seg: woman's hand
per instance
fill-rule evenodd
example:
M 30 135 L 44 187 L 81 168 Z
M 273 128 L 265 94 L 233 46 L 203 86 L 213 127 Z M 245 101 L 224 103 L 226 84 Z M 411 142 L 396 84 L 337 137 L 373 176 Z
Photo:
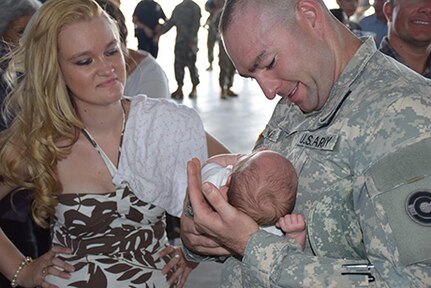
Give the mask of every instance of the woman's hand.
M 53 285 L 45 281 L 45 277 L 49 274 L 57 276 L 61 278 L 68 279 L 70 278 L 70 272 L 74 272 L 74 267 L 59 258 L 55 257 L 57 253 L 66 254 L 71 254 L 71 249 L 58 246 L 53 246 L 49 251 L 40 257 L 36 259 L 30 264 L 24 267 L 18 277 L 18 283 L 23 287 L 34 287 L 39 286 L 45 288 L 59 288 L 55 285 Z
M 160 254 L 161 258 L 167 255 L 170 255 L 171 259 L 165 266 L 162 270 L 162 274 L 168 275 L 168 282 L 171 287 L 175 285 L 175 287 L 180 288 L 184 287 L 184 285 L 190 273 L 193 269 L 197 267 L 198 263 L 189 261 L 185 259 L 184 253 L 180 247 L 173 246 L 169 246 L 161 250 Z

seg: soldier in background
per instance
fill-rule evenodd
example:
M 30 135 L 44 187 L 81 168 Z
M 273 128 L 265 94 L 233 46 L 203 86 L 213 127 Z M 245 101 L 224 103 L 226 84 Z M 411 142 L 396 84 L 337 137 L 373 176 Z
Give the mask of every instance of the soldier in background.
M 192 89 L 189 95 L 190 98 L 195 98 L 197 95 L 196 87 L 200 83 L 199 79 L 198 70 L 196 66 L 198 47 L 198 32 L 200 27 L 201 11 L 199 6 L 192 0 L 184 0 L 175 7 L 170 18 L 161 29 L 161 35 L 167 32 L 174 26 L 176 26 L 177 32 L 174 51 L 175 57 L 174 69 L 175 71 L 175 77 L 178 87 L 171 95 L 172 98 L 177 99 L 183 99 L 183 92 L 182 88 L 184 83 L 185 66 L 189 69 L 192 85 Z
M 217 41 L 218 35 L 218 20 L 216 19 L 218 14 L 217 12 L 222 8 L 224 1 L 212 0 L 208 0 L 205 4 L 205 10 L 210 14 L 206 21 L 205 26 L 208 30 L 207 45 L 208 60 L 209 64 L 207 71 L 212 71 L 213 67 L 212 64 L 214 60 L 214 48 Z
M 219 65 L 220 69 L 219 76 L 219 85 L 221 90 L 220 95 L 221 99 L 226 99 L 229 97 L 237 97 L 238 94 L 231 90 L 233 83 L 236 70 L 234 66 L 225 49 L 222 37 L 220 35 L 218 29 L 222 9 L 218 9 L 220 10 L 215 14 L 215 25 L 217 28 L 217 39 L 219 47 Z M 220 2 L 224 3 L 224 0 L 220 0 Z
M 137 5 L 134 11 L 133 16 L 133 22 L 135 25 L 135 36 L 138 40 L 138 49 L 147 51 L 155 58 L 157 58 L 159 48 L 158 44 L 160 35 L 160 31 L 161 25 L 159 21 L 161 20 L 166 21 L 167 18 L 163 10 L 160 5 L 156 2 L 152 0 L 141 0 Z

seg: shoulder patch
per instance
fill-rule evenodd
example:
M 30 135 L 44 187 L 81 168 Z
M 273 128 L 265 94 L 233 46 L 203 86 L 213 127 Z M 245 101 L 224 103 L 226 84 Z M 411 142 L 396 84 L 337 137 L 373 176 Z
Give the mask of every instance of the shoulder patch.
M 406 203 L 406 208 L 408 216 L 414 221 L 418 224 L 431 227 L 431 192 L 423 190 L 421 191 L 412 192 L 407 198 Z

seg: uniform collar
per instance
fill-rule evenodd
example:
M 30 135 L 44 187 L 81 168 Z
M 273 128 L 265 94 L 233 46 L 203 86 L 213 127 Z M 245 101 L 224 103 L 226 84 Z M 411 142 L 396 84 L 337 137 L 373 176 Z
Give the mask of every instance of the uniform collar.
M 328 99 L 319 114 L 316 130 L 324 126 L 329 125 L 332 120 L 344 102 L 349 96 L 354 89 L 355 82 L 359 75 L 361 75 L 364 69 L 374 54 L 378 51 L 372 38 L 365 38 L 363 43 L 356 52 L 354 56 L 350 60 L 342 72 L 339 78 L 331 90 Z

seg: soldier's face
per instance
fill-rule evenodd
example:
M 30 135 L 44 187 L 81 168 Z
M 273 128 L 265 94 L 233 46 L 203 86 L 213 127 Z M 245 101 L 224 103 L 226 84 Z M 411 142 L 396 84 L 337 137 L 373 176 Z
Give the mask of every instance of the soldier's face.
M 267 21 L 268 15 L 252 7 L 246 7 L 234 20 L 224 34 L 224 38 L 226 49 L 240 75 L 257 80 L 266 97 L 271 100 L 277 95 L 284 97 L 296 104 L 306 113 L 321 109 L 325 103 L 337 75 L 334 57 L 326 43 L 319 38 L 310 21 L 304 19 L 304 15 L 299 15 L 294 23 L 286 24 L 279 21 Z

